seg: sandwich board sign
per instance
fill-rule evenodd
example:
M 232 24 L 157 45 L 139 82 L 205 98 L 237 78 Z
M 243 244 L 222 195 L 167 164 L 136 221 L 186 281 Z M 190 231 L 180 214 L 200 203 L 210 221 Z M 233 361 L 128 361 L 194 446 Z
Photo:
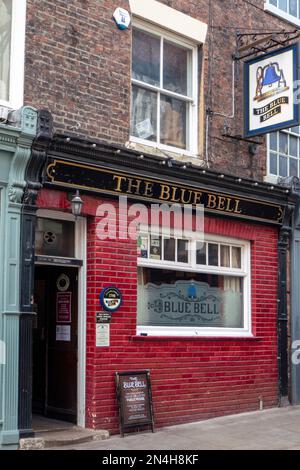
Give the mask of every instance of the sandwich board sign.
M 154 423 L 150 374 L 150 370 L 139 370 L 141 371 L 116 372 L 116 390 L 119 409 L 120 425 L 120 433 L 123 438 L 124 436 L 124 431 L 149 425 L 151 426 L 153 433 L 154 431 Z

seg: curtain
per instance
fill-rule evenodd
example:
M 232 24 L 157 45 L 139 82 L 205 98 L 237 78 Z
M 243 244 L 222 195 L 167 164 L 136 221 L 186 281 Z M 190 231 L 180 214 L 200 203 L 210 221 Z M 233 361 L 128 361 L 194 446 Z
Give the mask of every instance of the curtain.
M 133 86 L 132 91 L 132 135 L 140 138 L 152 140 L 156 140 L 157 114 L 157 98 L 156 93 L 150 92 L 147 90 Z
M 163 144 L 180 148 L 186 148 L 186 106 L 185 102 L 169 97 L 161 96 L 161 128 L 160 130 L 161 134 L 160 139 Z
M 223 312 L 224 316 L 224 327 L 229 327 L 234 328 L 243 327 L 243 279 L 239 277 L 224 276 L 224 287 L 223 285 L 224 292 L 223 296 L 224 306 Z
M 0 0 L 0 99 L 7 101 L 9 100 L 9 89 L 10 67 L 10 59 L 11 37 L 12 6 L 12 0 Z

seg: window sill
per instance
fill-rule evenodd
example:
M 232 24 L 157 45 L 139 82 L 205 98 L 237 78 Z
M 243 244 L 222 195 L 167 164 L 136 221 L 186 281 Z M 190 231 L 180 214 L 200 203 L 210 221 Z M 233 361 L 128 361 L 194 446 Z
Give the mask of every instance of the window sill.
M 283 11 L 277 7 L 268 3 L 265 3 L 264 8 L 264 10 L 270 13 L 284 21 L 297 26 L 299 27 L 300 25 L 300 20 L 292 15 L 288 13 Z
M 234 341 L 260 341 L 264 338 L 256 336 L 153 336 L 149 335 L 147 336 L 139 335 L 135 335 L 130 337 L 130 341 L 196 341 L 229 341 L 227 340 Z
M 278 182 L 278 178 L 280 178 L 276 175 L 270 174 L 266 174 L 264 178 L 264 182 L 272 184 L 276 184 L 277 186 Z
M 194 160 L 192 161 L 199 159 L 199 156 L 195 153 L 189 150 L 177 148 L 177 147 L 164 146 L 164 145 L 149 141 L 145 140 L 132 136 L 130 136 L 130 140 L 129 145 L 132 149 L 136 149 L 164 157 L 169 156 L 178 159 L 182 158 L 183 159 L 188 157 Z

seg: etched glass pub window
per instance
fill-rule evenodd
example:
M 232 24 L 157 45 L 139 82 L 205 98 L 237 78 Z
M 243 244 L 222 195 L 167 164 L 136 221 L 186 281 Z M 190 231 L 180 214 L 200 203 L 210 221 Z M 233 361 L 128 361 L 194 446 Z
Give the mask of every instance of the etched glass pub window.
M 208 332 L 238 334 L 250 333 L 249 306 L 249 255 L 250 247 L 247 242 L 237 242 L 216 237 L 199 242 L 193 239 L 167 238 L 162 235 L 156 236 L 141 234 L 138 240 L 138 333 L 142 334 L 193 335 Z

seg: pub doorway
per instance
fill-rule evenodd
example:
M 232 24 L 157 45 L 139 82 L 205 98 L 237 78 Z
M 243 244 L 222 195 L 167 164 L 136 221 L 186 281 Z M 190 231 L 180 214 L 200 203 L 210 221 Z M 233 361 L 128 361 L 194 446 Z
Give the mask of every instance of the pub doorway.
M 78 268 L 74 267 L 43 265 L 35 265 L 35 289 L 34 296 L 36 316 L 33 327 L 33 396 L 32 407 L 33 413 L 56 419 L 77 423 L 77 392 L 78 368 L 77 364 L 78 358 Z
M 33 339 L 32 350 L 32 398 L 33 430 L 39 427 L 39 423 L 51 420 L 67 421 L 81 427 L 85 428 L 86 341 L 86 218 L 58 211 L 40 209 L 37 213 L 37 218 L 35 234 L 35 265 L 33 303 L 35 315 L 32 334 Z

